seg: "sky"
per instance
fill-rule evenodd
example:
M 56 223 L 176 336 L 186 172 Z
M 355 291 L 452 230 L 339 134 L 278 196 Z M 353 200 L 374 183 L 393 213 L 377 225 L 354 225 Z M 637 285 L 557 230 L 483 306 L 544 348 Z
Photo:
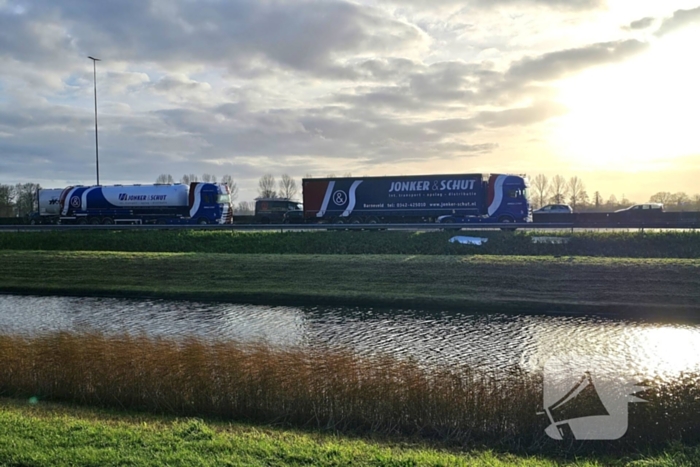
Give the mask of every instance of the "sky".
M 700 193 L 700 139 L 696 128 L 700 106 L 700 0 L 290 0 L 60 0 L 0 0 L 0 183 L 39 182 L 44 188 L 95 183 L 93 64 L 86 56 L 98 57 L 97 78 L 100 179 L 102 184 L 151 183 L 163 172 L 177 179 L 187 173 L 231 174 L 240 188 L 239 201 L 255 198 L 258 180 L 264 173 L 296 177 L 352 174 L 356 176 L 450 173 L 505 173 L 580 176 L 589 191 L 642 202 L 657 191 Z

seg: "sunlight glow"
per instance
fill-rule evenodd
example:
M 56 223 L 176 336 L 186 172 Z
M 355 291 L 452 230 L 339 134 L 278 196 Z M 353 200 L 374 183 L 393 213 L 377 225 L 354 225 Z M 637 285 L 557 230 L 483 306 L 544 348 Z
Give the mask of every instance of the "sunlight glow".
M 696 58 L 696 44 L 700 43 L 700 30 L 689 29 L 661 38 L 650 38 L 651 47 L 647 53 L 625 63 L 594 69 L 562 82 L 560 86 L 560 101 L 570 109 L 570 113 L 561 118 L 555 126 L 552 142 L 563 158 L 576 167 L 590 169 L 611 169 L 632 172 L 639 170 L 653 170 L 672 166 L 674 158 L 700 153 L 700 140 L 697 136 L 697 114 L 700 103 L 700 65 Z

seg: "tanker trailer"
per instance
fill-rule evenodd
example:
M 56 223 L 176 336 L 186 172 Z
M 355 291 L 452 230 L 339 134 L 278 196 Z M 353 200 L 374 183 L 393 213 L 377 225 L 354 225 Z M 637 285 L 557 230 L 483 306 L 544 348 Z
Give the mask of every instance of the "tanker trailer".
M 60 205 L 59 200 L 63 189 L 47 189 L 39 188 L 37 191 L 38 206 L 39 210 L 30 215 L 29 222 L 31 225 L 44 224 L 54 224 L 58 222 L 60 214 Z
M 75 186 L 64 189 L 60 198 L 61 215 L 60 220 L 62 224 L 112 224 L 117 223 L 142 224 L 231 224 L 232 212 L 229 187 L 225 184 L 195 182 L 189 185 L 175 184 L 92 186 Z

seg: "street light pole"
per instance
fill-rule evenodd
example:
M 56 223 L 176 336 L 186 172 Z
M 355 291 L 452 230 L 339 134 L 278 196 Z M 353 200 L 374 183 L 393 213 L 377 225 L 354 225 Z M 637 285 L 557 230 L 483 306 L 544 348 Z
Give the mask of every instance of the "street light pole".
M 98 133 L 97 110 L 97 102 L 96 79 L 96 61 L 100 61 L 100 59 L 89 56 L 87 57 L 93 61 L 93 68 L 94 90 L 94 95 L 95 117 L 95 125 L 96 163 L 96 177 L 97 185 L 100 185 L 99 174 L 99 164 L 98 141 Z

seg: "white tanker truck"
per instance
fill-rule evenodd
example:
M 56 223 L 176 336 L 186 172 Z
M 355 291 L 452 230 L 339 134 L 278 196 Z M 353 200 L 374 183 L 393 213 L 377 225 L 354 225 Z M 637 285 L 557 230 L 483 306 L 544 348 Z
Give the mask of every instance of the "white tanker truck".
M 140 224 L 230 224 L 232 219 L 232 210 L 229 187 L 225 184 L 195 182 L 189 185 L 177 184 L 92 186 L 74 186 L 63 189 L 59 199 L 61 224 L 113 224 L 117 223 Z

